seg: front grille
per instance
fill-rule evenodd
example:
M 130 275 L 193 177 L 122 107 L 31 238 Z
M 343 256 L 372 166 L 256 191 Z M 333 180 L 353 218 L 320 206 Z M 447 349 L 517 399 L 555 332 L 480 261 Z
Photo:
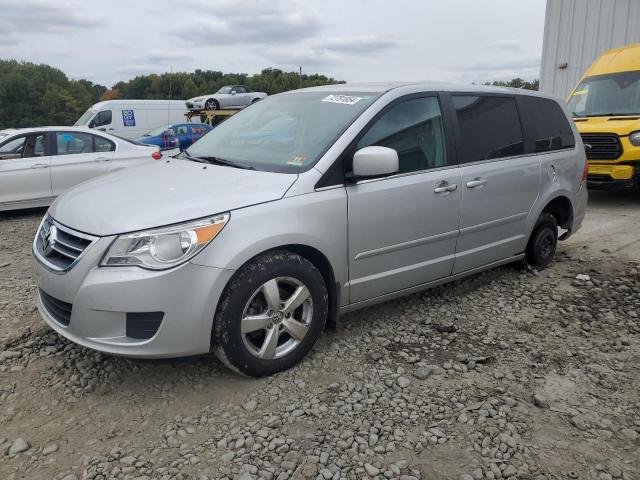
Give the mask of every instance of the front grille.
M 72 267 L 82 254 L 96 238 L 91 236 L 74 231 L 57 223 L 51 217 L 47 216 L 43 221 L 37 234 L 34 247 L 41 260 L 51 268 L 58 271 L 64 271 L 68 270 Z
M 67 326 L 69 325 L 72 311 L 72 304 L 56 299 L 40 289 L 39 292 L 42 303 L 45 309 L 56 321 L 62 325 Z
M 618 158 L 622 155 L 623 150 L 618 136 L 614 134 L 581 134 L 585 149 L 587 158 L 591 160 L 614 160 Z

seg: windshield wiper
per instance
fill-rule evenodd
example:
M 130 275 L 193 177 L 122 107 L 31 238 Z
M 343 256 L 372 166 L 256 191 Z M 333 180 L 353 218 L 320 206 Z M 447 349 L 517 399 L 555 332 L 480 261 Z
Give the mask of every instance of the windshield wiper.
M 205 163 L 206 162 L 202 159 L 198 157 L 194 157 L 190 155 L 187 151 L 186 149 L 179 154 L 175 156 L 177 157 L 174 158 L 183 158 L 188 160 L 197 162 L 201 163 Z
M 251 170 L 256 170 L 255 167 L 239 163 L 229 160 L 217 157 L 211 156 L 204 157 L 191 157 L 193 158 L 197 158 L 203 161 L 211 164 L 215 164 L 233 167 L 236 168 Z

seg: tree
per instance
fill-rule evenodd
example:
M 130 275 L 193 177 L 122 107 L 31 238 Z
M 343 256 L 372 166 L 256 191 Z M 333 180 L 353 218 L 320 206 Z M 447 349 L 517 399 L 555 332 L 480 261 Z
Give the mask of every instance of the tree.
M 110 88 L 84 80 L 71 80 L 60 70 L 49 66 L 11 60 L 0 60 L 0 128 L 51 125 L 71 125 L 92 105 L 102 100 L 123 99 L 184 99 L 216 92 L 221 86 L 237 84 L 245 85 L 254 90 L 274 94 L 297 88 L 329 84 L 343 83 L 320 74 L 304 74 L 300 79 L 299 72 L 286 72 L 279 69 L 267 68 L 257 74 L 249 75 L 245 73 L 225 73 L 215 70 L 196 70 L 192 72 L 181 72 L 141 75 L 126 81 L 119 81 Z
M 106 101 L 111 100 L 120 99 L 121 97 L 119 90 L 115 88 L 111 88 L 113 89 L 107 89 L 100 97 L 100 101 Z
M 182 88 L 182 99 L 188 99 L 194 97 L 198 95 L 198 88 L 196 84 L 192 78 L 188 78 L 185 82 Z
M 508 81 L 499 81 L 487 82 L 483 84 L 485 85 L 500 86 L 505 87 L 525 89 L 532 90 L 539 90 L 539 78 L 531 81 L 526 81 L 521 78 L 515 78 Z
M 106 87 L 94 84 L 87 80 L 69 80 L 63 72 L 47 65 L 38 65 L 27 62 L 18 62 L 14 60 L 0 60 L 0 128 L 54 125 L 71 125 L 90 106 L 98 101 Z

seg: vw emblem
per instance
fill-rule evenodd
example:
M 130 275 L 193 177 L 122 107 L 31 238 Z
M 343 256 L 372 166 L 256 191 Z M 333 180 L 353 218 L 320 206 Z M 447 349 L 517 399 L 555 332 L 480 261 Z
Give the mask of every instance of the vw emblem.
M 51 225 L 48 232 L 43 239 L 43 252 L 45 256 L 49 256 L 54 250 L 54 247 L 57 240 L 57 228 L 53 225 Z
M 275 311 L 272 317 L 272 320 L 274 324 L 278 324 L 282 321 L 283 317 L 283 313 L 279 311 Z

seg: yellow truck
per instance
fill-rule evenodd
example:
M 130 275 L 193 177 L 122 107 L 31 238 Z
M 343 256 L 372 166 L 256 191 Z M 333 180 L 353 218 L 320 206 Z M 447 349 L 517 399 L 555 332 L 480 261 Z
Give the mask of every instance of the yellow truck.
M 592 188 L 640 188 L 640 43 L 606 51 L 592 64 L 568 98 L 568 104 L 583 140 L 589 165 L 588 186 Z

